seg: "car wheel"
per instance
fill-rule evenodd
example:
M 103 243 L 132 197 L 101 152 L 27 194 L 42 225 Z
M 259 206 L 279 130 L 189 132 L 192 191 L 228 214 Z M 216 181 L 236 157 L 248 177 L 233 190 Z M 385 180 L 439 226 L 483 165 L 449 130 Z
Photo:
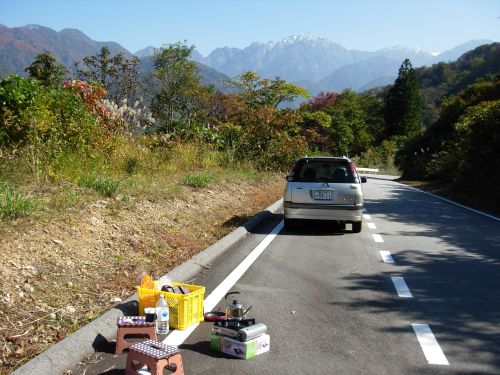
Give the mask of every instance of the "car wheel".
M 359 222 L 353 222 L 352 225 L 352 231 L 353 233 L 357 233 L 361 232 L 362 227 L 362 223 L 361 221 Z
M 293 219 L 290 219 L 284 218 L 284 229 L 288 231 L 293 230 L 295 226 L 295 223 Z

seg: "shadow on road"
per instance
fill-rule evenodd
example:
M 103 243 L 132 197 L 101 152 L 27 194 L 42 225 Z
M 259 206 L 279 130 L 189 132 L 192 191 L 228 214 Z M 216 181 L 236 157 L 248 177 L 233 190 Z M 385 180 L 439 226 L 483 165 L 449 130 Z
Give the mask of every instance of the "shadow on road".
M 353 302 L 343 304 L 353 309 L 375 314 L 382 312 L 400 311 L 412 322 L 428 322 L 441 344 L 446 346 L 447 356 L 458 359 L 463 358 L 463 353 L 477 353 L 477 362 L 495 367 L 494 371 L 483 370 L 481 374 L 500 374 L 500 224 L 490 218 L 441 201 L 405 187 L 392 188 L 389 197 L 377 200 L 366 200 L 366 206 L 373 217 L 383 217 L 393 222 L 405 224 L 404 228 L 416 228 L 412 230 L 393 231 L 389 233 L 379 232 L 385 239 L 385 248 L 391 245 L 391 237 L 404 237 L 408 246 L 393 253 L 396 265 L 391 271 L 369 275 L 350 275 L 345 277 L 349 282 L 350 290 L 382 290 L 388 293 L 388 298 L 367 300 L 363 298 Z M 394 299 L 394 288 L 389 277 L 399 274 L 403 275 L 413 295 L 414 299 Z M 417 244 L 437 242 L 444 251 L 434 252 L 429 249 L 414 247 Z M 389 332 L 403 332 L 403 329 L 393 328 Z
M 181 344 L 178 349 L 184 349 L 199 353 L 205 355 L 215 358 L 224 358 L 238 361 L 240 359 L 233 357 L 221 352 L 217 352 L 210 349 L 210 341 L 201 341 L 194 344 Z

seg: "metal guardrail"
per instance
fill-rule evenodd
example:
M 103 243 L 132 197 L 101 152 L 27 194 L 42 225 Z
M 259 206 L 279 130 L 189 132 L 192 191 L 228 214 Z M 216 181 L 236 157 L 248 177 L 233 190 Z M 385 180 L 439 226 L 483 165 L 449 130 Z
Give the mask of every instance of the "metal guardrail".
M 378 173 L 379 171 L 379 169 L 377 168 L 357 168 L 355 169 L 359 172 Z

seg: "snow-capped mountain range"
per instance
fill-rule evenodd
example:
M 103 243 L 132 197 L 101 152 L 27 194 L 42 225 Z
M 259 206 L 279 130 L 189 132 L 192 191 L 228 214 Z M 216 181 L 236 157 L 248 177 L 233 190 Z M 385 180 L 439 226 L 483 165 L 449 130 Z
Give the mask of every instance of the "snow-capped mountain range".
M 348 49 L 337 43 L 325 38 L 318 38 L 310 34 L 300 34 L 287 37 L 279 41 L 262 43 L 255 42 L 243 49 L 225 47 L 216 49 L 205 57 L 198 53 L 193 54 L 193 59 L 211 67 L 216 70 L 233 77 L 244 71 L 255 71 L 261 75 L 271 77 L 278 76 L 286 80 L 303 84 L 313 92 L 333 90 L 337 91 L 346 88 L 351 88 L 357 90 L 364 90 L 383 83 L 391 83 L 397 75 L 399 66 L 405 58 L 409 58 L 415 67 L 454 60 L 458 58 L 461 54 L 482 44 L 491 43 L 487 40 L 479 40 L 471 41 L 440 54 L 436 55 L 418 48 L 412 48 L 401 46 L 388 47 L 373 52 Z
M 323 91 L 340 91 L 348 87 L 359 91 L 392 82 L 397 75 L 400 64 L 406 58 L 410 59 L 414 67 L 455 60 L 464 53 L 480 45 L 492 42 L 488 40 L 474 40 L 453 48 L 436 56 L 420 49 L 401 46 L 388 47 L 375 51 L 363 51 L 346 48 L 338 43 L 325 38 L 319 38 L 309 34 L 299 34 L 277 41 L 255 42 L 244 48 L 218 47 L 207 56 L 203 56 L 195 50 L 191 58 L 196 61 L 206 82 L 215 84 L 223 90 L 223 80 L 235 77 L 246 71 L 254 71 L 263 76 L 273 78 L 278 76 L 285 80 L 297 83 L 309 89 L 313 95 Z M 133 55 L 118 43 L 94 41 L 77 29 L 65 29 L 58 32 L 45 26 L 34 25 L 12 28 L 0 25 L 0 76 L 12 73 L 25 74 L 24 70 L 33 60 L 36 54 L 45 50 L 50 52 L 68 67 L 85 56 L 94 55 L 104 45 L 108 46 L 112 54 L 122 52 L 129 56 Z M 147 62 L 154 53 L 154 47 L 150 46 L 134 54 Z

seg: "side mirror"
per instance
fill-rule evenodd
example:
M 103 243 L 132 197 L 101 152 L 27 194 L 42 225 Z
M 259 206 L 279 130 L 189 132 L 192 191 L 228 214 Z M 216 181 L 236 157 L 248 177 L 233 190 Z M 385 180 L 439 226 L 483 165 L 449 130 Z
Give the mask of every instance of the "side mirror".
M 286 181 L 291 182 L 293 181 L 293 176 L 289 175 L 287 176 L 286 177 Z
M 366 183 L 367 182 L 367 178 L 363 176 L 361 178 L 361 183 Z

